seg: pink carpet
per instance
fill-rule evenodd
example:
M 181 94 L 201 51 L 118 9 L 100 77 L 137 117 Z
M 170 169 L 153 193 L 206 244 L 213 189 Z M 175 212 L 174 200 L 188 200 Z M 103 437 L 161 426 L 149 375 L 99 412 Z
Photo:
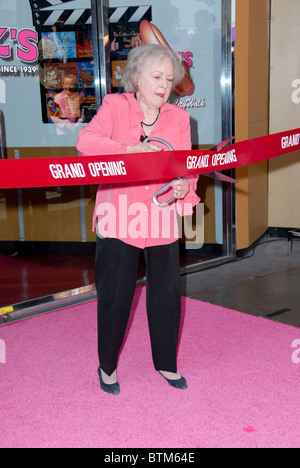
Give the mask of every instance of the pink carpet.
M 0 448 L 6 448 L 93 448 L 261 448 L 300 448 L 300 365 L 292 362 L 293 342 L 300 339 L 299 329 L 182 297 L 184 316 L 178 360 L 180 370 L 187 379 L 189 387 L 186 391 L 173 389 L 153 370 L 145 311 L 145 289 L 140 287 L 136 293 L 133 310 L 134 317 L 120 359 L 119 368 L 120 396 L 110 396 L 100 391 L 97 375 L 96 334 L 96 302 L 40 316 L 0 328 L 0 339 L 5 342 L 5 363 L 0 363 L 0 389 L 1 393 L 0 412 Z

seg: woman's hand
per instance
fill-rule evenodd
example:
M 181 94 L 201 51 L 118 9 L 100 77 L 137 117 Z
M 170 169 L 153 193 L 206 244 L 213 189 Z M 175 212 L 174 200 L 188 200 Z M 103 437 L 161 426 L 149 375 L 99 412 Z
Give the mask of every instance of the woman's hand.
M 127 147 L 127 153 L 137 153 L 156 152 L 164 150 L 160 147 L 154 144 L 148 143 L 144 143 L 140 142 L 135 145 Z
M 175 181 L 172 186 L 173 186 L 173 195 L 175 199 L 184 199 L 188 192 L 189 192 L 189 188 L 190 184 L 189 183 L 186 179 L 182 179 L 182 180 Z

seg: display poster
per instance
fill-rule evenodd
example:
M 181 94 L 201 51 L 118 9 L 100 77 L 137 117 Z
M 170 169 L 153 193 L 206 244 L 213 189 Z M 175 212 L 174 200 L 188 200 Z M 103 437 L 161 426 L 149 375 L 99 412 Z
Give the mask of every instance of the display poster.
M 39 44 L 39 70 L 41 85 L 41 96 L 42 118 L 44 123 L 55 124 L 66 122 L 70 124 L 79 123 L 88 123 L 96 112 L 96 102 L 94 84 L 94 70 L 91 13 L 90 2 L 80 2 L 81 8 L 74 9 L 74 1 L 68 0 L 54 0 L 50 2 L 43 0 L 33 0 L 31 4 L 33 19 L 38 34 Z
M 90 121 L 96 112 L 96 104 L 94 82 L 91 0 L 0 0 L 0 108 L 4 115 L 6 126 L 6 137 L 7 147 L 74 147 L 81 128 Z
M 150 23 L 152 19 L 152 7 L 149 5 L 142 7 L 114 8 L 109 8 L 108 12 L 109 20 L 109 35 L 110 49 L 111 81 L 107 85 L 108 92 L 117 93 L 125 92 L 122 81 L 122 75 L 126 66 L 127 57 L 131 49 L 143 44 L 140 32 L 141 21 L 146 21 Z

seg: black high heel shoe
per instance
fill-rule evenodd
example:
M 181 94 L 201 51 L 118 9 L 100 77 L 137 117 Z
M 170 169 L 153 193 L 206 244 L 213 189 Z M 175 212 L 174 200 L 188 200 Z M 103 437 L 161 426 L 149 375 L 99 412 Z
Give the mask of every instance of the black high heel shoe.
M 179 379 L 174 379 L 176 380 L 166 378 L 161 372 L 159 372 L 162 377 L 168 382 L 168 384 L 174 388 L 181 389 L 186 389 L 188 388 L 186 380 L 184 377 L 182 377 Z
M 114 395 L 118 395 L 120 392 L 120 387 L 118 382 L 117 382 L 113 384 L 107 384 L 103 381 L 101 373 L 101 368 L 99 367 L 97 371 L 100 381 L 100 386 L 103 391 L 110 394 Z

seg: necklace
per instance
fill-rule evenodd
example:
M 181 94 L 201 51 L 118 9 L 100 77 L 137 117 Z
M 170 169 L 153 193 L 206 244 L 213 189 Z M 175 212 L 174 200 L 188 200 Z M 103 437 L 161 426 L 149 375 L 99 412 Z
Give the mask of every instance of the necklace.
M 157 121 L 160 115 L 160 110 L 159 108 L 157 116 L 153 123 L 149 124 L 146 124 L 146 123 L 142 121 L 141 124 L 142 128 L 144 126 L 149 127 L 154 126 Z
M 143 142 L 144 142 L 145 139 L 148 138 L 148 134 L 147 136 L 144 129 L 144 126 L 149 127 L 151 127 L 155 125 L 160 115 L 160 110 L 159 108 L 157 116 L 154 122 L 150 124 L 147 124 L 143 122 L 141 122 L 141 126 L 143 130 L 144 134 L 144 137 L 143 134 L 140 138 L 140 141 Z

